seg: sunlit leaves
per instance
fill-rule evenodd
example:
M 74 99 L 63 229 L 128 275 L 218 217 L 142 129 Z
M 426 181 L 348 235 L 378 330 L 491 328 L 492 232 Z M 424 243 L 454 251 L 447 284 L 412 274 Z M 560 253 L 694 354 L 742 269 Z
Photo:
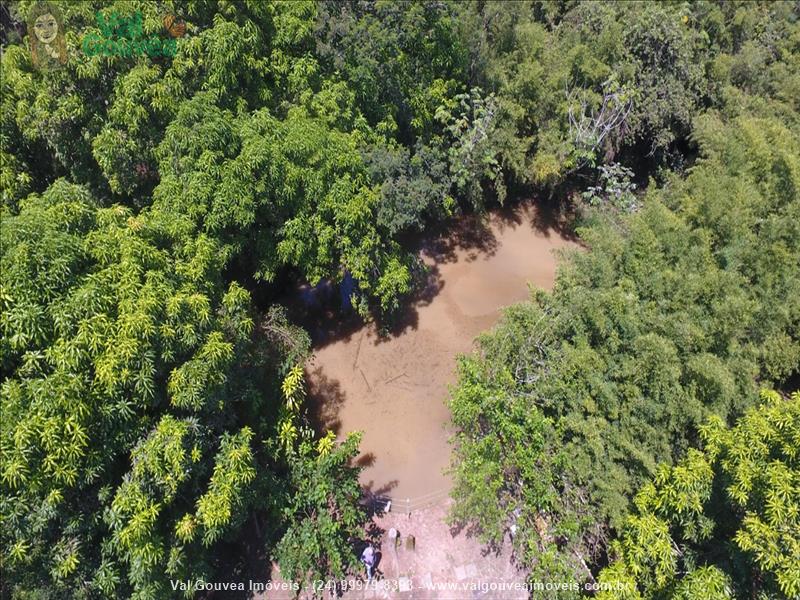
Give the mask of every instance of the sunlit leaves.
M 212 332 L 197 353 L 196 358 L 186 362 L 172 372 L 168 383 L 168 389 L 173 405 L 183 408 L 200 409 L 209 392 L 224 383 L 226 379 L 225 374 L 233 358 L 233 344 L 225 341 L 222 332 Z
M 294 412 L 299 411 L 300 405 L 305 395 L 305 384 L 303 371 L 301 365 L 295 365 L 289 372 L 284 379 L 282 385 L 282 391 L 286 404 L 287 408 Z
M 506 198 L 506 190 L 501 162 L 501 147 L 497 144 L 503 139 L 497 133 L 501 125 L 503 116 L 501 107 L 492 93 L 486 96 L 480 88 L 473 88 L 469 94 L 462 94 L 455 97 L 459 106 L 450 112 L 444 104 L 437 111 L 436 118 L 445 124 L 452 140 L 449 150 L 450 170 L 456 189 L 466 196 L 475 207 L 480 209 L 483 204 L 483 190 L 480 184 L 485 181 L 489 183 L 501 204 Z
M 327 576 L 340 577 L 356 565 L 357 555 L 352 551 L 351 540 L 361 533 L 364 516 L 358 504 L 361 493 L 357 478 L 357 470 L 348 464 L 358 453 L 359 434 L 351 434 L 341 445 L 334 445 L 330 435 L 317 442 L 327 448 L 321 453 L 306 443 L 301 443 L 287 453 L 287 458 L 293 490 L 283 510 L 283 515 L 288 527 L 276 547 L 276 556 L 280 564 L 282 577 L 297 581 Z
M 189 542 L 194 539 L 197 526 L 197 522 L 193 515 L 189 515 L 187 514 L 176 523 L 175 529 L 175 533 L 178 538 L 179 539 L 184 542 Z
M 298 429 L 294 422 L 289 417 L 279 423 L 278 437 L 285 450 L 288 452 L 293 448 L 298 435 Z
M 197 523 L 203 527 L 203 544 L 209 545 L 218 539 L 237 518 L 241 518 L 241 513 L 238 509 L 245 503 L 245 495 L 248 490 L 248 485 L 257 477 L 250 443 L 254 434 L 248 427 L 233 435 L 226 434 L 221 438 L 219 450 L 214 460 L 214 469 L 207 492 L 197 500 Z
M 715 532 L 715 520 L 705 509 L 720 481 L 712 469 L 729 443 L 723 424 L 757 402 L 756 382 L 774 377 L 776 384 L 797 371 L 797 320 L 800 292 L 800 236 L 795 235 L 799 196 L 784 196 L 785 181 L 794 181 L 786 157 L 797 145 L 797 131 L 776 119 L 765 119 L 758 128 L 746 117 L 727 122 L 710 114 L 703 118 L 699 139 L 708 153 L 684 180 L 650 191 L 638 213 L 621 218 L 618 224 L 599 222 L 580 230 L 588 249 L 563 264 L 553 294 L 535 293 L 531 301 L 510 310 L 494 331 L 481 338 L 478 355 L 463 363 L 459 386 L 452 392 L 457 467 L 454 513 L 491 539 L 500 539 L 505 529 L 522 521 L 515 535 L 527 549 L 537 545 L 536 515 L 544 512 L 563 535 L 557 555 L 571 569 L 583 572 L 574 552 L 587 556 L 608 535 L 609 527 L 622 527 L 631 508 L 631 489 L 641 489 L 636 505 L 657 517 L 669 528 L 680 527 L 684 541 L 705 544 Z M 775 437 L 772 426 L 764 422 L 739 449 L 752 454 L 728 474 L 727 492 L 739 511 L 745 511 L 752 494 L 772 475 L 764 510 L 780 519 L 791 513 L 784 499 L 795 480 L 766 459 Z M 555 468 L 543 471 L 558 497 L 529 493 L 530 485 L 515 490 L 508 475 L 548 457 L 549 451 L 522 459 L 503 436 L 517 401 L 535 416 L 521 427 L 533 435 L 536 419 L 551 418 L 556 432 L 551 451 L 559 458 Z M 648 539 L 644 545 L 658 554 L 641 558 L 659 572 L 652 580 L 668 581 L 673 568 L 681 571 L 664 540 Z M 750 519 L 754 538 L 791 556 L 779 530 Z M 704 437 L 706 453 L 688 452 L 698 428 Z M 797 455 L 798 438 L 780 443 L 787 456 Z M 657 463 L 686 459 L 674 471 Z M 538 551 L 528 555 L 534 570 L 540 565 Z M 510 510 L 496 510 L 496 497 L 508 503 Z M 643 484 L 655 476 L 656 487 Z M 486 411 L 497 402 L 501 410 Z M 504 383 L 509 372 L 514 382 Z
M 321 458 L 325 457 L 331 453 L 335 447 L 335 435 L 332 431 L 328 431 L 326 435 L 320 438 L 317 443 L 316 449 Z
M 800 591 L 800 468 L 796 443 L 800 432 L 800 395 L 796 391 L 789 400 L 773 392 L 766 392 L 761 394 L 766 403 L 747 412 L 732 429 L 714 419 L 701 430 L 709 450 L 690 450 L 688 456 L 674 467 L 662 466 L 657 477 L 640 492 L 636 501 L 638 513 L 627 520 L 621 539 L 613 545 L 618 559 L 601 578 L 608 580 L 619 575 L 634 581 L 645 597 L 661 597 L 661 590 L 674 589 L 667 597 L 676 599 L 693 597 L 732 598 L 733 585 L 739 585 L 743 593 L 755 586 L 770 596 L 778 591 L 786 597 L 795 597 Z M 723 499 L 712 500 L 712 486 L 727 483 Z M 705 553 L 704 548 L 723 550 L 728 557 L 720 557 L 718 552 Z M 675 559 L 682 553 L 683 567 Z M 708 525 L 698 528 L 696 524 L 704 522 Z M 738 565 L 732 572 L 728 564 Z M 717 563 L 704 565 L 706 559 Z
M 11 561 L 18 563 L 24 562 L 29 550 L 29 544 L 22 540 L 21 540 L 14 543 L 10 548 L 8 552 L 8 555 Z
M 218 243 L 206 236 L 187 237 L 191 230 L 152 211 L 135 214 L 121 205 L 99 210 L 84 188 L 57 182 L 41 196 L 22 200 L 20 215 L 5 217 L 2 230 L 3 296 L 3 362 L 12 369 L 2 386 L 3 429 L 0 477 L 4 491 L 4 552 L 27 553 L 29 562 L 47 568 L 54 583 L 88 579 L 101 590 L 153 590 L 162 585 L 165 568 L 186 576 L 197 550 L 177 547 L 196 539 L 199 526 L 208 544 L 237 523 L 247 504 L 241 496 L 255 477 L 252 455 L 242 445 L 254 436 L 247 428 L 218 447 L 216 439 L 227 439 L 222 419 L 187 419 L 184 411 L 217 414 L 240 399 L 243 390 L 231 391 L 229 375 L 254 330 L 249 294 L 237 283 L 223 288 Z M 111 549 L 98 553 L 99 541 L 114 539 Z M 111 559 L 126 572 L 123 580 L 107 560 Z M 196 508 L 201 516 L 181 519 Z M 209 486 L 201 503 L 199 490 Z

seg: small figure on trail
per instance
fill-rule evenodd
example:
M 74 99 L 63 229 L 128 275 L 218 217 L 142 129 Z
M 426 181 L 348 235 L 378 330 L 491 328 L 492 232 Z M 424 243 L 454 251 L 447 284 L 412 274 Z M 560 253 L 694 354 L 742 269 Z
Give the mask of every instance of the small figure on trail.
M 375 565 L 376 559 L 376 554 L 374 549 L 371 544 L 368 544 L 363 551 L 361 555 L 361 562 L 363 562 L 366 568 L 367 575 L 368 581 L 371 581 L 373 576 L 373 570 Z

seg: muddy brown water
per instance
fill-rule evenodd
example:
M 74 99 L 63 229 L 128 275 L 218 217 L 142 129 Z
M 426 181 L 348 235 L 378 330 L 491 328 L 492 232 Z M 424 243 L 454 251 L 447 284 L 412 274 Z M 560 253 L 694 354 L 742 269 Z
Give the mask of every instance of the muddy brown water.
M 563 234 L 555 220 L 532 203 L 525 203 L 480 217 L 470 216 L 456 220 L 445 232 L 421 241 L 419 245 L 421 258 L 430 268 L 427 287 L 409 306 L 392 334 L 380 335 L 376 325 L 342 320 L 334 311 L 316 311 L 313 324 L 306 319 L 314 344 L 314 354 L 307 366 L 312 411 L 320 429 L 333 429 L 341 439 L 350 431 L 363 431 L 361 454 L 356 463 L 363 468 L 360 481 L 368 491 L 393 498 L 402 508 L 408 498 L 413 507 L 445 496 L 451 484 L 445 472 L 450 462 L 448 389 L 455 381 L 456 356 L 471 351 L 475 337 L 495 324 L 503 307 L 528 298 L 529 286 L 550 289 L 553 284 L 560 250 L 578 247 L 574 241 Z

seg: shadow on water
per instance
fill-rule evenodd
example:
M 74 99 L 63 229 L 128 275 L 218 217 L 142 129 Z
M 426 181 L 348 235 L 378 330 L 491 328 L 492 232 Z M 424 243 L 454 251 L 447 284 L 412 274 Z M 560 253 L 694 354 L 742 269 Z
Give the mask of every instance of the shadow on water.
M 553 238 L 553 236 L 571 241 L 580 241 L 574 231 L 575 223 L 574 207 L 568 203 L 558 201 L 553 198 L 544 198 L 540 199 L 525 199 L 507 203 L 503 206 L 491 212 L 491 217 L 494 222 L 499 225 L 498 231 L 502 233 L 505 227 L 515 228 L 519 226 L 527 225 L 534 231 L 547 239 Z
M 429 305 L 443 290 L 445 282 L 440 273 L 440 265 L 456 263 L 460 260 L 468 263 L 494 256 L 499 247 L 499 242 L 490 225 L 490 221 L 498 212 L 488 214 L 467 214 L 440 224 L 413 239 L 408 239 L 404 245 L 417 253 L 423 261 L 415 275 L 415 293 L 410 296 L 402 307 L 388 318 L 377 321 L 379 335 L 375 338 L 374 343 L 378 344 L 418 328 L 418 309 Z M 502 218 L 503 222 L 515 226 L 522 223 L 510 206 Z
M 333 284 L 330 280 L 324 280 L 315 286 L 305 283 L 298 284 L 287 291 L 280 301 L 287 309 L 291 321 L 303 327 L 309 334 L 314 348 L 320 348 L 340 340 L 346 341 L 364 326 L 364 322 L 350 305 L 349 295 L 352 279 L 348 279 L 340 285 Z
M 425 269 L 417 274 L 417 292 L 408 299 L 404 306 L 387 320 L 377 322 L 380 335 L 375 338 L 376 345 L 418 327 L 418 309 L 431 303 L 444 287 L 445 283 L 440 274 L 440 265 L 455 263 L 461 260 L 468 263 L 489 258 L 495 255 L 500 245 L 496 232 L 502 234 L 506 228 L 513 229 L 526 226 L 548 239 L 554 236 L 573 241 L 580 241 L 575 234 L 571 215 L 559 202 L 526 200 L 507 204 L 488 213 L 462 215 L 420 235 L 416 240 L 409 240 L 407 247 L 415 249 L 425 262 Z
M 404 305 L 390 316 L 376 320 L 378 335 L 374 337 L 373 343 L 377 345 L 399 336 L 410 330 L 417 330 L 419 321 L 418 309 L 430 304 L 433 300 L 442 290 L 445 284 L 437 265 L 433 264 L 419 269 L 414 275 L 416 282 L 416 290 L 406 301 Z
M 575 219 L 572 210 L 567 210 L 562 203 L 561 205 L 551 201 L 537 204 L 538 210 L 532 212 L 530 223 L 533 228 L 548 239 L 554 235 L 561 238 L 574 242 L 580 242 L 580 238 L 575 234 Z

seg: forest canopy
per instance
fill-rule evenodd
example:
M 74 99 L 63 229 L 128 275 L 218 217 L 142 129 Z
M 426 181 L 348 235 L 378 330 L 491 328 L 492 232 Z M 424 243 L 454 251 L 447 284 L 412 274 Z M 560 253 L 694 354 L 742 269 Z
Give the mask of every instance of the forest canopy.
M 512 538 L 517 563 L 534 577 L 626 578 L 642 598 L 691 597 L 694 584 L 721 590 L 717 597 L 787 597 L 797 593 L 797 396 L 789 396 L 800 365 L 800 18 L 795 2 L 446 2 L 205 0 L 17 1 L 2 4 L 0 100 L 0 408 L 0 537 L 3 599 L 181 596 L 168 582 L 241 569 L 254 556 L 273 561 L 293 581 L 344 576 L 358 563 L 351 547 L 367 519 L 359 503 L 357 434 L 338 444 L 330 433 L 314 432 L 306 414 L 303 367 L 310 351 L 309 337 L 274 300 L 286 281 L 352 283 L 351 305 L 362 318 L 386 321 L 415 293 L 423 267 L 407 242 L 413 235 L 456 216 L 533 196 L 573 216 L 584 249 L 565 259 L 554 290 L 508 309 L 500 325 L 480 338 L 475 353 L 461 358 L 450 403 L 453 419 L 453 522 L 469 525 L 489 545 Z M 722 489 L 753 466 L 737 462 L 758 430 L 773 446 L 747 459 L 766 466 L 770 479 Z M 691 510 L 657 500 L 691 480 Z M 719 541 L 734 549 L 722 559 L 708 549 Z M 657 525 L 658 544 L 651 545 L 644 522 Z
M 508 309 L 499 326 L 479 339 L 476 353 L 462 358 L 450 405 L 455 426 L 453 472 L 455 478 L 453 522 L 470 525 L 488 543 L 498 545 L 510 536 L 521 562 L 530 568 L 532 580 L 547 580 L 555 575 L 592 582 L 611 552 L 618 560 L 602 573 L 602 582 L 627 582 L 630 598 L 795 597 L 799 580 L 797 523 L 779 521 L 795 517 L 799 488 L 791 470 L 798 442 L 791 428 L 799 397 L 783 400 L 788 415 L 758 429 L 766 443 L 787 431 L 786 468 L 764 485 L 777 487 L 776 496 L 753 490 L 749 479 L 726 496 L 716 488 L 728 485 L 736 466 L 724 462 L 713 484 L 707 466 L 696 466 L 697 447 L 719 448 L 706 426 L 710 418 L 716 430 L 747 413 L 746 422 L 727 433 L 732 460 L 764 461 L 762 468 L 778 469 L 778 449 L 749 459 L 739 455 L 753 441 L 760 387 L 790 390 L 800 366 L 800 137 L 797 96 L 787 91 L 798 82 L 798 16 L 789 3 L 735 5 L 693 2 L 679 20 L 667 5 L 624 11 L 621 23 L 599 16 L 615 12 L 609 5 L 580 4 L 562 15 L 558 28 L 591 12 L 595 32 L 602 43 L 632 17 L 637 34 L 629 48 L 641 62 L 630 91 L 634 99 L 624 126 L 642 154 L 641 136 L 651 130 L 648 157 L 663 156 L 672 173 L 659 166 L 642 194 L 632 180 L 643 171 L 622 146 L 615 162 L 597 166 L 597 180 L 576 201 L 583 223 L 577 230 L 588 250 L 576 253 L 561 267 L 553 293 L 536 291 L 529 302 Z M 654 56 L 644 49 L 656 40 L 675 50 Z M 670 22 L 689 26 L 669 32 Z M 647 64 L 662 75 L 651 79 Z

